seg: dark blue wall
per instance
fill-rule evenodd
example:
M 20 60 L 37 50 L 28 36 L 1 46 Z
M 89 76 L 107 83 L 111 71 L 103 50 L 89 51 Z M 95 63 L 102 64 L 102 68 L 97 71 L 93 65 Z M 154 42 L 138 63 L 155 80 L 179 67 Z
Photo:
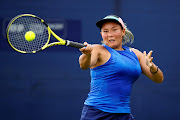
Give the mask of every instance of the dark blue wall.
M 135 36 L 135 41 L 132 46 L 142 51 L 146 50 L 148 51 L 153 50 L 154 62 L 162 69 L 165 78 L 163 84 L 158 84 L 154 83 L 143 75 L 139 79 L 134 85 L 133 88 L 131 100 L 132 112 L 137 120 L 169 120 L 180 119 L 179 113 L 180 109 L 180 96 L 179 65 L 180 57 L 178 53 L 180 50 L 179 44 L 180 12 L 180 1 L 176 0 L 99 0 L 95 1 L 75 0 L 51 0 L 47 1 L 41 0 L 15 0 L 2 0 L 0 6 L 0 17 L 2 21 L 12 18 L 18 14 L 27 13 L 32 13 L 44 19 L 61 19 L 66 21 L 78 21 L 77 26 L 72 25 L 68 22 L 68 37 L 73 40 L 81 42 L 86 41 L 90 43 L 100 43 L 101 38 L 99 29 L 95 27 L 95 22 L 100 19 L 109 14 L 117 14 L 121 16 Z M 89 70 L 85 71 L 79 69 L 78 58 L 81 53 L 77 49 L 57 48 L 54 50 L 45 50 L 35 54 L 21 54 L 13 50 L 10 47 L 4 37 L 5 27 L 3 22 L 1 22 L 0 33 L 0 90 L 0 119 L 3 120 L 79 120 L 83 103 L 86 98 L 89 91 L 89 87 L 90 79 Z M 71 34 L 76 35 L 71 38 Z

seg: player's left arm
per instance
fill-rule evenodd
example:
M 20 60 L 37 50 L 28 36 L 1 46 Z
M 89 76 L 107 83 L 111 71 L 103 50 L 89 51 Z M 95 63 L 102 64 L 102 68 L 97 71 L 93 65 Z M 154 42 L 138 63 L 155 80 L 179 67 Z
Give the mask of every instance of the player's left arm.
M 136 49 L 132 49 L 137 56 L 139 60 L 141 66 L 142 72 L 142 73 L 153 81 L 157 83 L 162 83 L 164 79 L 163 73 L 158 66 L 154 64 L 152 60 L 153 60 L 152 53 L 152 51 L 150 51 L 147 55 L 145 50 L 143 53 Z

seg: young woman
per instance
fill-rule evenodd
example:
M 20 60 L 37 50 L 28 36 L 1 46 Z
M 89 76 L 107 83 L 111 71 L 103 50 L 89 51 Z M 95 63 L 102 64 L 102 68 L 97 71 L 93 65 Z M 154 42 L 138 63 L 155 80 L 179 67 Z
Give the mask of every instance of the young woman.
M 130 97 L 132 85 L 139 77 L 141 73 L 142 73 L 153 81 L 157 83 L 162 83 L 164 78 L 163 79 L 163 74 L 161 70 L 152 62 L 153 59 L 151 50 L 147 55 L 145 50 L 142 54 L 139 50 L 133 48 L 129 48 L 123 45 L 128 42 L 132 43 L 134 39 L 133 34 L 129 31 L 121 18 L 117 16 L 113 15 L 109 15 L 104 18 L 96 23 L 96 26 L 100 28 L 103 41 L 103 45 L 89 45 L 86 41 L 84 44 L 88 45 L 80 50 L 82 54 L 79 58 L 79 62 L 81 69 L 85 70 L 90 68 L 91 72 L 91 87 L 90 91 L 86 100 L 82 111 L 81 120 L 135 120 L 131 114 L 130 105 Z

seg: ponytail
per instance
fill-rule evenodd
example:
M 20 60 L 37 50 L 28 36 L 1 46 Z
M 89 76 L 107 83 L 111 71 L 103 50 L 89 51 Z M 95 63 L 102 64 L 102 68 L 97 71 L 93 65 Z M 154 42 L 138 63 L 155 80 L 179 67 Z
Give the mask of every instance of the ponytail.
M 123 45 L 127 43 L 128 43 L 132 44 L 134 41 L 134 36 L 130 30 L 128 29 L 126 24 L 124 25 L 125 33 L 125 34 L 122 39 L 122 43 Z

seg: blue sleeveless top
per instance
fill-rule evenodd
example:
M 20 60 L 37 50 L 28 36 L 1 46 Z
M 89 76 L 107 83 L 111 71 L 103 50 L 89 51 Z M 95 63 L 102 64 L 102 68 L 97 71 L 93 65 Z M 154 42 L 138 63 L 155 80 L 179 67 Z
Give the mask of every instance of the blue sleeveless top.
M 132 85 L 139 77 L 141 73 L 141 68 L 137 57 L 134 52 L 127 47 L 126 46 L 122 46 L 124 49 L 124 51 L 117 51 L 109 47 L 104 44 L 103 46 L 110 52 L 111 56 L 109 60 L 104 64 L 92 69 L 91 70 L 91 84 L 90 91 L 88 95 L 88 98 L 86 99 L 84 104 L 87 105 L 92 106 L 96 108 L 105 112 L 114 113 L 131 113 L 130 106 L 130 97 L 132 86 Z

